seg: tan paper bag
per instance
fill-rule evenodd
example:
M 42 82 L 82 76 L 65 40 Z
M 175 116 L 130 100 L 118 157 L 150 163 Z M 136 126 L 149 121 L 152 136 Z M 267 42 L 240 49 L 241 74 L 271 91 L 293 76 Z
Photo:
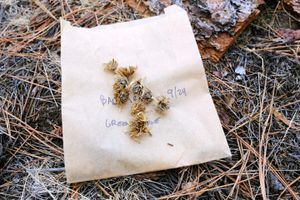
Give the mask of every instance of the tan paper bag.
M 129 22 L 106 25 L 88 29 L 71 26 L 69 22 L 62 20 L 61 25 L 62 34 L 61 43 L 62 85 L 62 107 L 65 165 L 68 183 L 76 182 L 134 174 L 191 165 L 231 156 L 231 154 L 212 100 L 208 90 L 207 82 L 202 62 L 187 14 L 184 10 L 176 6 L 166 7 L 164 15 Z M 165 95 L 171 99 L 171 107 L 165 116 L 158 115 L 150 105 L 147 114 L 149 118 L 152 136 L 144 136 L 139 143 L 131 139 L 127 132 L 128 126 L 130 102 L 121 110 L 113 104 L 113 98 L 112 85 L 115 77 L 103 70 L 102 64 L 107 62 L 114 58 L 123 66 L 138 65 L 136 77 L 142 77 L 145 83 L 157 96 Z

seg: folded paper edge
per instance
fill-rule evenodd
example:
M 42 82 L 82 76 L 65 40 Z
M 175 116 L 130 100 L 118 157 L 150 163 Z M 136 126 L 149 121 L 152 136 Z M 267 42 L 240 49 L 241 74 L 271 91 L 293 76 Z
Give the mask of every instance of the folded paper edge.
M 221 156 L 216 157 L 206 160 L 202 162 L 199 162 L 186 165 L 180 165 L 172 167 L 163 168 L 157 169 L 150 171 L 145 171 L 133 173 L 123 174 L 123 175 L 105 176 L 97 175 L 99 176 L 94 176 L 94 178 L 78 179 L 72 179 L 72 178 L 67 176 L 67 183 L 78 183 L 87 181 L 100 180 L 111 178 L 119 177 L 132 176 L 132 175 L 145 174 L 149 173 L 162 171 L 167 170 L 175 169 L 192 166 L 196 166 L 197 165 L 206 163 L 222 159 L 229 158 L 231 157 L 231 153 L 229 153 L 229 155 L 226 154 L 229 152 L 225 153 Z M 230 150 L 228 151 L 230 152 Z
M 65 27 L 70 27 L 78 29 L 99 29 L 116 28 L 116 26 L 120 26 L 117 28 L 122 28 L 122 26 L 130 24 L 131 25 L 137 25 L 142 22 L 150 22 L 166 16 L 169 16 L 174 14 L 183 13 L 187 14 L 185 10 L 182 8 L 176 5 L 172 5 L 167 7 L 164 9 L 164 14 L 163 14 L 156 16 L 149 17 L 133 20 L 132 21 L 120 22 L 110 24 L 106 24 L 100 25 L 90 28 L 73 26 L 70 22 L 60 17 L 60 22 L 61 30 L 62 32 Z
M 186 14 L 186 11 L 182 8 L 179 6 L 175 4 L 173 5 L 171 5 L 165 8 L 164 9 L 164 13 L 168 15 L 169 14 L 176 12 L 185 12 Z
M 68 26 L 72 26 L 70 22 L 66 20 L 64 20 L 61 16 L 59 19 L 60 23 L 61 33 L 62 33 L 65 27 Z

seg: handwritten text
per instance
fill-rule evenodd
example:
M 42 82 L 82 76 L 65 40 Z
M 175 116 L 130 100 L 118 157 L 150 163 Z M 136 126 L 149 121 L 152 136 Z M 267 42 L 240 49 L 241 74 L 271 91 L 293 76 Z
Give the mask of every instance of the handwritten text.
M 111 120 L 107 119 L 106 118 L 105 125 L 107 128 L 118 127 L 127 126 L 130 124 L 126 121 L 114 120 L 115 119 Z M 160 119 L 161 118 L 157 118 L 153 120 L 149 120 L 148 123 L 150 125 L 158 124 Z
M 169 97 L 175 99 L 173 98 L 177 98 L 181 96 L 187 96 L 187 93 L 185 88 L 177 88 L 175 85 L 174 88 L 171 88 L 167 90 L 167 95 L 168 93 Z
M 167 89 L 166 93 L 168 98 L 175 99 L 180 98 L 178 97 L 183 97 L 187 96 L 187 92 L 186 88 L 182 87 L 173 86 L 175 87 Z M 102 106 L 111 105 L 116 105 L 115 99 L 112 97 L 101 94 L 100 97 L 100 102 Z M 133 97 L 129 99 L 130 104 L 131 103 L 137 100 L 137 98 L 138 97 L 134 96 Z

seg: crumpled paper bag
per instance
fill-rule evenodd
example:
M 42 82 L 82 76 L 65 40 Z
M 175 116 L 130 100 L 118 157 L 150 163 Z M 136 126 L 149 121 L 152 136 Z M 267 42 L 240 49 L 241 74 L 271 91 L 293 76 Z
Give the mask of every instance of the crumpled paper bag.
M 208 86 L 202 62 L 188 17 L 184 10 L 176 6 L 171 6 L 165 9 L 165 14 L 159 16 L 127 22 L 100 26 L 88 29 L 71 26 L 69 22 L 61 20 L 62 103 L 63 136 L 65 165 L 67 181 L 71 183 L 154 171 L 191 165 L 231 156 L 229 148 L 212 100 L 208 90 Z M 130 103 L 121 110 L 114 104 L 112 87 L 114 76 L 104 71 L 102 64 L 111 61 L 112 57 L 116 59 L 121 66 L 138 65 L 136 77 L 143 77 L 144 82 L 157 96 L 166 95 L 171 100 L 171 107 L 165 116 L 161 116 L 154 111 L 153 107 L 148 108 L 147 114 L 149 119 L 152 136 L 144 136 L 139 143 L 131 139 L 127 133 L 130 107 Z

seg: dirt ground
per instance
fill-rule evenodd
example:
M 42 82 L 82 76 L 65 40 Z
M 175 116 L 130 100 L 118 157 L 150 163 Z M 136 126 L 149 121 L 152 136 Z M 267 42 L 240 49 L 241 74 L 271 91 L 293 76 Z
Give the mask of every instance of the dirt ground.
M 0 168 L 0 199 L 172 199 L 299 199 L 300 183 L 300 77 L 299 49 L 300 39 L 288 43 L 280 41 L 275 31 L 279 28 L 299 29 L 300 17 L 282 7 L 280 1 L 266 1 L 265 5 L 260 6 L 261 14 L 243 33 L 218 64 L 205 59 L 204 64 L 211 93 L 232 152 L 232 158 L 223 159 L 193 166 L 151 173 L 67 185 L 64 172 L 61 120 L 60 32 L 58 17 L 63 16 L 75 25 L 85 27 L 93 27 L 97 25 L 137 19 L 142 17 L 122 1 L 103 0 L 95 2 L 87 0 L 75 1 L 42 1 L 42 6 L 26 0 L 1 0 L 0 5 Z

